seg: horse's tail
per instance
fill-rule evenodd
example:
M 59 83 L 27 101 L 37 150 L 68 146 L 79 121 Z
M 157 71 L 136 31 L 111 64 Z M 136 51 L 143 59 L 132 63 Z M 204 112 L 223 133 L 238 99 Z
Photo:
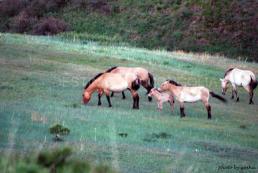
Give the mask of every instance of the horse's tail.
M 251 80 L 249 84 L 251 90 L 252 89 L 253 90 L 257 87 L 258 83 L 256 79 L 255 78 L 253 79 L 251 75 Z
M 154 78 L 152 74 L 148 72 L 149 80 L 151 89 L 152 88 L 154 87 Z
M 221 101 L 225 103 L 228 101 L 223 97 L 211 91 L 209 92 L 212 97 L 216 98 Z

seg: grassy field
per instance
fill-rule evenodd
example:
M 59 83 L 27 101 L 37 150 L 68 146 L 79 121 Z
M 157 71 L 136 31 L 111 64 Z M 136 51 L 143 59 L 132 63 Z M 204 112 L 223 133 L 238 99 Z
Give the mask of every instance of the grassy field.
M 111 100 L 114 106 L 110 109 L 104 96 L 102 107 L 97 106 L 96 94 L 87 106 L 81 105 L 81 97 L 84 85 L 97 73 L 110 67 L 118 65 L 125 66 L 141 66 L 147 68 L 154 75 L 156 86 L 166 79 L 173 79 L 185 85 L 203 85 L 220 94 L 220 85 L 219 78 L 223 76 L 225 68 L 235 66 L 252 69 L 257 75 L 258 71 L 258 65 L 204 54 L 187 54 L 183 52 L 170 52 L 159 50 L 151 50 L 115 45 L 104 45 L 94 42 L 82 42 L 78 40 L 67 40 L 63 38 L 51 37 L 28 36 L 11 34 L 0 34 L 0 152 L 7 157 L 15 153 L 24 154 L 62 146 L 70 146 L 76 153 L 75 157 L 81 158 L 96 163 L 103 163 L 111 166 L 120 172 L 142 173 L 147 172 L 219 172 L 238 172 L 237 168 L 220 170 L 220 166 L 250 166 L 257 169 L 241 170 L 245 172 L 258 172 L 258 161 L 258 95 L 254 99 L 255 105 L 248 105 L 248 94 L 240 88 L 240 102 L 236 103 L 227 96 L 229 102 L 225 104 L 211 98 L 213 118 L 208 121 L 205 109 L 201 103 L 186 105 L 187 118 L 181 119 L 179 115 L 179 108 L 178 103 L 174 112 L 170 112 L 169 106 L 166 104 L 162 112 L 158 112 L 155 102 L 148 103 L 144 90 L 140 88 L 140 110 L 131 110 L 132 100 L 127 92 L 127 100 L 122 100 L 119 93 Z M 63 124 L 71 130 L 71 134 L 65 138 L 65 142 L 57 143 L 52 141 L 52 136 L 48 133 L 48 128 L 55 123 Z M 120 137 L 118 133 L 127 133 L 128 137 Z

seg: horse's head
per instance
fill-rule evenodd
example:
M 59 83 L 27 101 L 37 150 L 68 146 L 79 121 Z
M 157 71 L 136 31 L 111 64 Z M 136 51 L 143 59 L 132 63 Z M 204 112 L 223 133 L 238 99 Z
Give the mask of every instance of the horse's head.
M 228 80 L 224 79 L 220 79 L 221 82 L 222 94 L 225 95 L 228 87 Z
M 165 91 L 169 90 L 170 83 L 168 82 L 170 81 L 166 81 L 164 82 L 163 82 L 158 90 L 162 92 Z
M 85 91 L 84 92 L 82 96 L 83 98 L 82 97 L 82 102 L 85 104 L 87 104 L 91 98 L 91 94 L 89 92 Z
M 157 89 L 158 88 L 152 88 L 148 94 L 149 97 L 152 97 L 155 93 Z

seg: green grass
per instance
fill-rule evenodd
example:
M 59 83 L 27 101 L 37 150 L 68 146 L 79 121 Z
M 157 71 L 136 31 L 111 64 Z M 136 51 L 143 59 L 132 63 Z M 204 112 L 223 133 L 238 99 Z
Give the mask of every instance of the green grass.
M 115 65 L 134 66 L 141 66 L 147 68 L 155 77 L 156 86 L 166 79 L 174 79 L 186 85 L 203 85 L 220 94 L 219 77 L 222 77 L 225 69 L 232 65 L 251 69 L 257 73 L 258 69 L 256 63 L 246 63 L 215 56 L 187 54 L 178 52 L 168 52 L 161 50 L 149 50 L 115 44 L 101 44 L 94 42 L 82 42 L 78 39 L 72 40 L 61 37 L 42 37 L 7 34 L 2 34 L 0 42 L 0 131 L 0 152 L 8 156 L 17 153 L 27 153 L 64 146 L 71 146 L 77 157 L 97 163 L 107 164 L 122 172 L 217 172 L 220 165 L 254 166 L 258 169 L 257 161 L 258 157 L 258 121 L 257 112 L 258 96 L 254 97 L 255 105 L 248 105 L 248 94 L 240 88 L 240 102 L 236 103 L 227 96 L 229 103 L 225 104 L 211 98 L 213 120 L 207 120 L 206 111 L 201 103 L 191 104 L 186 104 L 186 112 L 187 116 L 184 120 L 179 117 L 179 105 L 177 104 L 174 112 L 170 112 L 169 106 L 166 104 L 162 112 L 157 112 L 156 102 L 148 103 L 144 90 L 140 88 L 140 110 L 132 110 L 132 100 L 130 94 L 126 93 L 127 99 L 122 101 L 120 93 L 111 99 L 113 107 L 108 109 L 106 100 L 103 96 L 103 105 L 98 108 L 96 94 L 87 106 L 81 105 L 81 95 L 85 84 L 97 73 Z M 64 138 L 65 142 L 59 143 L 53 142 L 48 130 L 52 125 L 57 123 L 63 125 L 71 130 L 70 134 Z M 121 137 L 118 133 L 127 133 L 128 137 Z M 233 173 L 237 170 L 226 170 Z

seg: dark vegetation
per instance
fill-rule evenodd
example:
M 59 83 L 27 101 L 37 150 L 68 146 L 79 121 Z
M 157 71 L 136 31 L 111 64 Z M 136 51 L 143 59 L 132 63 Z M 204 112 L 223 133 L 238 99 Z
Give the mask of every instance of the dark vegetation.
M 93 173 L 91 172 L 98 173 L 110 173 L 115 172 L 111 168 L 105 165 L 93 165 L 89 162 L 76 159 L 72 158 L 72 152 L 70 148 L 66 148 L 62 149 L 56 149 L 56 150 L 40 152 L 37 156 L 30 155 L 22 157 L 18 156 L 14 156 L 4 157 L 0 157 L 0 170 L 5 170 L 9 173 L 62 173 Z
M 67 128 L 59 124 L 57 124 L 49 128 L 50 135 L 51 134 L 55 135 L 54 139 L 53 137 L 54 141 L 63 141 L 63 138 L 60 136 L 64 136 L 69 134 L 70 133 L 70 129 Z
M 158 0 L 144 1 L 132 0 L 128 1 L 116 0 L 106 1 L 108 0 L 2 0 L 0 3 L 0 31 L 47 35 L 55 34 L 66 31 L 75 31 L 65 35 L 72 38 L 89 39 L 96 41 L 118 41 L 128 42 L 134 45 L 149 48 L 164 48 L 168 50 L 181 50 L 199 52 L 219 53 L 231 57 L 243 56 L 248 57 L 247 60 L 257 60 L 258 28 L 258 19 L 257 6 L 258 4 L 256 0 L 235 0 L 231 1 L 225 0 L 218 1 L 212 0 L 205 1 L 201 0 L 174 0 L 170 1 L 166 0 Z

